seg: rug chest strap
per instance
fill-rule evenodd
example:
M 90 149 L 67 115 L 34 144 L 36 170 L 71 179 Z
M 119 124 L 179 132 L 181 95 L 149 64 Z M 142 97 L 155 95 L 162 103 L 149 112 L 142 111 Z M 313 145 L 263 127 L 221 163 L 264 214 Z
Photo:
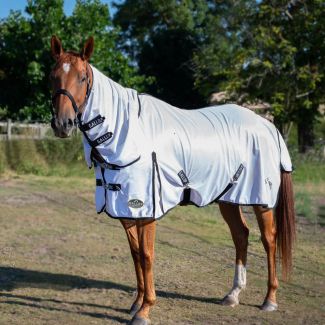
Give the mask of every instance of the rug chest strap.
M 103 123 L 105 119 L 105 117 L 102 117 L 100 114 L 88 122 L 83 124 L 81 124 L 79 125 L 79 129 L 83 132 L 88 131 L 97 126 Z

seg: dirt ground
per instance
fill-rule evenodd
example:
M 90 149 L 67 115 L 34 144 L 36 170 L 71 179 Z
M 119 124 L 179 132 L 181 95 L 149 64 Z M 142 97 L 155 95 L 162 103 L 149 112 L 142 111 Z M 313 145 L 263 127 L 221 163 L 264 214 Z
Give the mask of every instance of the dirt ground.
M 126 324 L 130 319 L 128 311 L 133 299 L 135 287 L 135 276 L 126 238 L 119 222 L 95 213 L 93 199 L 94 179 L 26 176 L 11 176 L 0 178 L 0 324 Z M 200 209 L 189 207 L 176 208 L 158 222 L 155 271 L 156 288 L 158 301 L 151 314 L 152 324 L 325 324 L 325 250 L 325 231 L 318 225 L 314 225 L 298 217 L 298 240 L 295 250 L 294 273 L 289 283 L 280 282 L 278 294 L 279 311 L 272 313 L 264 313 L 257 307 L 262 303 L 266 290 L 267 273 L 265 256 L 260 240 L 256 222 L 249 209 L 245 208 L 250 230 L 248 265 L 248 287 L 241 295 L 241 304 L 235 308 L 221 306 L 219 302 L 231 287 L 233 275 L 234 247 L 228 230 L 215 205 Z M 313 186 L 313 191 L 321 197 L 325 196 L 323 184 Z

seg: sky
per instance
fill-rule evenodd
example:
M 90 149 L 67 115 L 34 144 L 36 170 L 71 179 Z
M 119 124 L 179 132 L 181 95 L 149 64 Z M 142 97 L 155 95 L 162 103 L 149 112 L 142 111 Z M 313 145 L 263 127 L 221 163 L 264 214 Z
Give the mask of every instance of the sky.
M 3 18 L 7 17 L 9 14 L 10 10 L 21 10 L 24 14 L 24 10 L 27 4 L 27 0 L 0 0 L 0 19 Z M 64 10 L 66 14 L 67 15 L 71 15 L 72 12 L 75 4 L 75 0 L 64 0 Z M 114 12 L 113 8 L 112 8 L 111 4 L 114 0 L 101 0 L 102 3 L 105 3 L 110 5 L 110 11 L 112 15 Z M 121 1 L 117 1 L 115 2 L 119 2 Z

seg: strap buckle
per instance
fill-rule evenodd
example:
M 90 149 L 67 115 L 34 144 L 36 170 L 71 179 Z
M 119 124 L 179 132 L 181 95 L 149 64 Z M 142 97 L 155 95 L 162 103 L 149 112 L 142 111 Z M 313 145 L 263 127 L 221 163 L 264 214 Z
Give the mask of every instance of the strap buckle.
M 100 186 L 104 187 L 104 189 L 112 191 L 120 191 L 121 189 L 121 184 L 105 183 L 100 179 L 96 179 L 96 186 Z

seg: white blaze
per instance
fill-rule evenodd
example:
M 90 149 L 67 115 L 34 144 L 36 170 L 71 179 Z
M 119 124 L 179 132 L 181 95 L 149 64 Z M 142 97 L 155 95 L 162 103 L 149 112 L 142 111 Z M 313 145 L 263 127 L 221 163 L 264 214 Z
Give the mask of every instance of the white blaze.
M 63 69 L 65 73 L 68 73 L 70 70 L 70 63 L 64 63 L 63 65 Z

